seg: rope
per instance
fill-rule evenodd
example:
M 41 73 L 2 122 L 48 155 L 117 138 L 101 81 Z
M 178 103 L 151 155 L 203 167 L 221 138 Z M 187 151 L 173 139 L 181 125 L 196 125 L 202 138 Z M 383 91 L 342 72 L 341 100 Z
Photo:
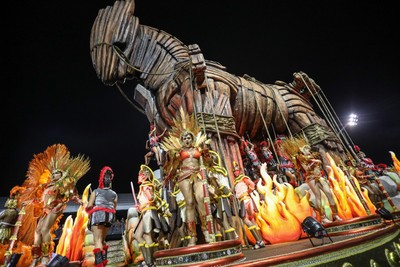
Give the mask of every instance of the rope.
M 344 139 L 348 142 L 347 138 L 350 140 L 351 144 L 351 145 L 349 148 L 352 155 L 355 156 L 355 153 L 353 149 L 354 145 L 354 144 L 351 138 L 348 134 L 348 133 L 343 125 L 340 121 L 340 120 L 337 115 L 330 103 L 323 91 L 321 89 L 321 93 L 320 98 L 324 97 L 326 100 L 330 108 L 335 116 L 336 121 L 339 121 L 340 123 L 341 128 L 339 128 L 339 126 L 340 125 L 335 126 L 338 127 L 336 130 L 339 132 L 337 133 L 339 136 L 341 130 L 340 129 L 344 129 L 343 130 L 347 137 L 346 137 L 342 135 Z M 355 158 L 357 159 L 358 157 L 356 156 Z
M 254 99 L 256 103 L 257 109 L 258 107 L 258 112 L 260 113 L 263 123 L 263 124 L 268 136 L 268 138 L 271 143 L 272 144 L 272 139 L 268 129 L 268 127 L 266 123 L 265 119 L 260 106 L 257 100 L 256 93 L 253 86 L 252 86 L 250 82 L 250 86 L 253 92 Z M 276 151 L 274 146 L 272 145 L 271 144 L 274 154 L 278 163 L 279 165 L 280 163 L 280 162 L 277 155 L 277 151 Z M 275 104 L 277 104 L 276 101 Z M 268 104 L 268 99 L 267 102 Z
M 225 159 L 226 158 L 223 147 L 222 140 L 217 122 L 216 120 L 215 111 L 214 105 L 210 102 L 212 108 L 215 125 L 217 133 L 218 141 L 223 158 L 222 156 L 223 165 L 226 167 L 227 165 Z M 239 220 L 241 226 L 244 239 L 246 245 L 249 246 L 249 244 L 245 230 L 243 220 Z M 207 75 L 204 72 L 205 77 L 206 85 L 208 93 L 208 97 L 212 100 L 210 91 L 209 87 L 210 88 Z M 237 203 L 237 198 L 234 198 L 236 201 L 233 202 L 235 207 L 236 211 L 239 211 L 239 204 Z M 230 188 L 234 188 L 234 185 L 233 187 L 231 181 L 228 177 L 228 181 Z M 204 123 L 204 118 L 203 121 Z
M 222 140 L 217 122 L 216 118 L 214 105 L 212 103 L 211 93 L 210 92 L 208 78 L 206 72 L 205 74 L 205 79 L 207 87 L 207 92 L 208 92 L 207 96 L 209 99 L 212 110 L 213 113 L 212 113 L 214 120 L 215 125 L 218 139 L 219 146 L 221 147 L 222 159 L 224 166 L 226 167 L 227 165 L 225 161 L 226 156 L 225 155 L 223 147 Z M 230 182 L 230 179 L 228 179 L 230 186 L 232 186 Z M 204 122 L 204 119 L 203 120 Z
M 146 115 L 145 111 L 130 100 L 125 93 L 120 87 L 117 83 L 115 84 L 121 94 L 133 107 L 144 115 Z
M 327 109 L 326 112 L 324 110 L 321 106 L 319 102 L 316 98 L 312 92 L 310 88 L 305 81 L 302 75 L 301 74 L 301 78 L 306 88 L 307 88 L 314 100 L 317 104 L 321 111 L 325 117 L 325 118 L 329 118 L 329 116 L 325 113 L 328 112 L 330 111 Z M 346 144 L 349 146 L 350 150 L 350 151 L 355 158 L 358 159 L 354 152 L 351 148 L 349 144 Z M 327 120 L 329 123 L 331 128 L 334 129 L 336 129 L 335 128 L 330 120 L 329 119 Z M 346 147 L 341 139 L 339 138 L 340 141 L 344 147 Z M 347 139 L 343 136 L 346 142 L 347 142 Z M 324 103 L 324 102 L 321 98 L 321 102 Z M 336 135 L 338 135 L 337 131 L 336 133 L 335 131 Z M 316 91 L 315 88 L 314 89 L 313 87 L 314 91 Z M 322 88 L 320 91 L 322 92 Z M 319 95 L 319 93 L 316 94 Z M 331 105 L 330 106 L 331 108 Z M 333 111 L 333 108 L 332 109 Z
M 293 135 L 290 129 L 290 127 L 289 127 L 281 109 L 276 100 L 276 94 L 275 90 L 271 90 L 271 91 L 273 95 L 273 100 L 277 106 L 281 116 L 285 124 L 286 128 L 288 131 L 290 137 L 293 137 Z
M 95 44 L 91 50 L 91 52 L 98 46 L 103 45 L 110 46 L 114 49 L 113 50 L 117 55 L 120 59 L 122 61 L 131 68 L 135 70 L 144 74 L 151 75 L 166 75 L 171 74 L 184 67 L 190 64 L 190 62 L 188 62 L 185 64 L 184 64 L 177 69 L 169 72 L 158 73 L 154 72 L 146 72 L 141 70 L 130 63 L 130 61 L 120 49 L 116 46 L 115 45 L 103 42 Z
M 190 65 L 190 61 L 186 62 L 188 63 L 183 64 L 178 68 L 168 72 L 159 73 L 151 72 L 145 72 L 134 66 L 130 63 L 130 61 L 120 49 L 116 46 L 108 43 L 102 42 L 103 43 L 98 43 L 92 47 L 91 52 L 96 48 L 101 45 L 111 46 L 113 50 L 121 61 L 122 61 L 129 67 L 136 71 L 140 72 L 144 74 L 156 76 L 157 75 L 167 75 L 175 73 L 187 66 Z M 144 115 L 146 115 L 145 111 L 130 100 L 117 83 L 115 84 L 123 97 L 137 110 Z

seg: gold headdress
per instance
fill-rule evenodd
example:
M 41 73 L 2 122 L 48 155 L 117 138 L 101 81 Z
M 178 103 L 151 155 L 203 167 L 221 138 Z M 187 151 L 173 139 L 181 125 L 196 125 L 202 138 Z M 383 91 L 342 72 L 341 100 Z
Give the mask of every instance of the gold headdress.
M 62 178 L 66 177 L 67 174 L 66 171 L 70 162 L 70 153 L 65 145 L 61 144 L 56 144 L 49 147 L 48 147 L 44 153 L 49 160 L 48 165 L 48 169 L 51 173 L 52 174 L 59 171 L 62 172 Z
M 181 139 L 182 135 L 189 133 L 193 135 L 194 141 L 194 146 L 199 147 L 207 138 L 205 134 L 202 134 L 201 129 L 198 125 L 193 115 L 189 115 L 184 112 L 182 106 L 180 109 L 180 118 L 174 119 L 174 125 L 169 132 L 169 136 L 164 138 L 163 142 L 161 143 L 161 147 L 165 152 L 172 151 L 179 151 L 182 147 Z
M 297 138 L 291 137 L 284 140 L 283 139 L 282 146 L 283 148 L 286 153 L 292 157 L 302 153 L 302 149 L 303 149 L 307 146 L 309 146 L 305 138 Z
M 4 207 L 11 209 L 13 209 L 17 208 L 17 199 L 13 197 L 9 197 L 11 198 L 8 198 L 4 205 Z
M 74 179 L 75 183 L 82 177 L 90 170 L 90 160 L 83 155 L 77 155 L 79 156 L 70 159 L 70 162 L 67 168 L 68 173 L 68 177 L 69 176 Z
M 143 173 L 148 173 L 150 177 L 149 176 L 149 181 L 153 181 L 155 176 L 154 175 L 154 174 L 151 168 L 144 164 L 143 163 L 140 167 L 140 172 Z
M 233 167 L 233 171 L 237 171 L 241 169 L 240 168 L 237 162 L 235 161 L 232 162 Z

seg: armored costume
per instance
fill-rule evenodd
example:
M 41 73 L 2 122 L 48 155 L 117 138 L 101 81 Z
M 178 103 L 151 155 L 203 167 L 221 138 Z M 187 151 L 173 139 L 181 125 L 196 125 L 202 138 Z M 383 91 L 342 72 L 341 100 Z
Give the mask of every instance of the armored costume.
M 210 189 L 208 190 L 212 193 L 214 205 L 216 209 L 213 216 L 220 225 L 224 228 L 225 235 L 225 240 L 229 240 L 237 238 L 237 235 L 235 231 L 234 227 L 232 227 L 232 217 L 235 213 L 233 207 L 233 195 L 230 189 L 231 187 L 229 183 L 227 170 L 221 166 L 220 156 L 214 151 L 211 150 L 209 151 L 212 155 L 213 163 L 208 169 L 208 176 Z
M 158 243 L 154 241 L 152 232 L 159 233 L 162 227 L 157 210 L 158 208 L 156 203 L 159 199 L 157 192 L 156 179 L 154 179 L 154 174 L 150 168 L 145 165 L 141 165 L 138 177 L 138 183 L 140 186 L 138 196 L 140 216 L 139 223 L 135 230 L 135 238 L 138 242 L 138 246 L 142 252 L 144 260 L 139 266 L 153 266 L 154 262 L 153 253 L 157 249 Z
M 98 225 L 102 224 L 108 227 L 110 227 L 117 217 L 115 217 L 114 200 L 117 196 L 116 192 L 108 188 L 96 188 L 93 193 L 96 195 L 95 203 L 91 213 L 90 225 Z
M 255 221 L 255 214 L 258 210 L 256 205 L 251 195 L 255 189 L 255 185 L 253 181 L 247 176 L 241 173 L 240 169 L 237 163 L 234 160 L 233 165 L 233 171 L 235 176 L 234 185 L 235 193 L 236 197 L 239 201 L 240 208 L 239 213 L 240 218 L 244 221 L 251 233 L 256 240 L 255 249 L 265 247 L 265 245 L 260 229 Z
M 93 191 L 90 197 L 86 210 L 89 216 L 89 226 L 94 234 L 94 243 L 95 247 L 93 251 L 95 259 L 95 267 L 101 267 L 106 266 L 108 262 L 107 257 L 108 246 L 105 240 L 109 228 L 116 219 L 115 215 L 118 197 L 117 193 L 111 189 L 114 173 L 110 167 L 104 166 L 100 172 L 98 188 Z
M 13 229 L 17 221 L 18 217 L 17 200 L 14 198 L 9 198 L 6 202 L 4 206 L 4 207 L 8 209 L 3 210 L 0 214 L 0 244 L 4 244 L 8 242 L 12 234 Z

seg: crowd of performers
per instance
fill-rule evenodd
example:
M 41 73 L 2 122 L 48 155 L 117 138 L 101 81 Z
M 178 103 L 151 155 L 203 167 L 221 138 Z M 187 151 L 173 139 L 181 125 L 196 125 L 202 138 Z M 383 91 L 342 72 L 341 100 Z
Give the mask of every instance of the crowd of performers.
M 313 214 L 323 224 L 343 221 L 339 214 L 331 183 L 329 182 L 327 161 L 316 147 L 311 147 L 303 138 L 290 138 L 280 135 L 273 142 L 265 140 L 256 145 L 244 137 L 239 140 L 243 163 L 231 162 L 233 177 L 229 177 L 229 173 L 222 163 L 220 155 L 211 149 L 210 142 L 190 117 L 181 113 L 182 121 L 177 121 L 175 126 L 158 136 L 153 125 L 149 134 L 153 151 L 145 156 L 146 162 L 141 167 L 138 177 L 140 188 L 137 201 L 138 219 L 132 238 L 127 239 L 131 242 L 135 239 L 144 259 L 138 266 L 154 266 L 154 252 L 158 249 L 163 249 L 197 245 L 232 239 L 243 238 L 250 242 L 254 249 L 264 248 L 267 242 L 263 236 L 257 216 L 264 195 L 257 186 L 263 182 L 261 169 L 265 168 L 267 175 L 274 177 L 281 184 L 295 188 L 305 185 L 314 197 L 312 202 Z M 376 182 L 378 177 L 389 169 L 383 164 L 376 165 L 356 146 L 357 159 L 337 160 L 337 165 L 346 175 L 354 177 L 363 188 L 368 191 L 376 208 L 383 207 L 384 193 Z M 235 228 L 235 218 L 239 218 L 242 225 L 247 230 L 244 237 L 239 234 L 240 229 Z M 159 176 L 155 176 L 150 166 L 159 169 Z M 327 214 L 324 205 L 328 205 L 331 212 Z M 327 203 L 323 203 L 325 198 Z
M 157 135 L 156 127 L 152 126 L 149 135 L 149 152 L 139 170 L 137 181 L 139 188 L 138 194 L 133 193 L 135 200 L 135 213 L 128 216 L 125 237 L 141 253 L 141 257 L 132 252 L 131 259 L 143 267 L 154 265 L 154 252 L 159 249 L 164 249 L 198 245 L 241 238 L 255 249 L 263 248 L 268 242 L 263 235 L 258 217 L 262 203 L 267 201 L 265 192 L 259 186 L 266 182 L 263 176 L 268 175 L 283 186 L 297 188 L 305 185 L 314 196 L 311 206 L 316 217 L 324 224 L 345 220 L 340 215 L 328 174 L 331 167 L 326 164 L 326 160 L 316 147 L 310 147 L 305 139 L 279 136 L 273 141 L 269 139 L 254 145 L 249 138 L 243 137 L 239 140 L 242 162 L 231 161 L 231 176 L 223 164 L 220 154 L 211 149 L 210 140 L 201 130 L 193 117 L 181 113 L 181 119 L 169 130 Z M 83 156 L 72 157 L 64 145 L 57 144 L 47 148 L 44 152 L 36 155 L 30 163 L 25 182 L 13 188 L 5 205 L 6 209 L 0 215 L 0 236 L 1 248 L 5 251 L 4 261 L 8 263 L 13 260 L 13 251 L 24 250 L 16 247 L 16 240 L 31 247 L 29 266 L 47 265 L 51 259 L 51 252 L 54 252 L 54 232 L 68 202 L 72 200 L 83 206 L 88 217 L 87 226 L 94 235 L 94 266 L 99 267 L 107 265 L 107 252 L 108 248 L 105 238 L 110 227 L 116 218 L 115 214 L 118 198 L 117 193 L 112 190 L 113 170 L 106 165 L 100 172 L 98 189 L 93 190 L 88 200 L 82 200 L 76 189 L 76 183 L 90 169 L 89 160 Z M 356 146 L 357 157 L 342 161 L 337 159 L 336 165 L 348 176 L 357 180 L 359 185 L 366 190 L 376 208 L 382 207 L 386 194 L 376 178 L 389 170 L 386 165 L 380 164 L 376 165 Z M 323 199 L 330 208 L 331 213 L 326 215 Z M 133 226 L 129 221 L 132 216 L 138 217 Z M 152 169 L 152 164 L 159 171 L 157 176 Z M 399 173 L 400 169 L 392 168 L 394 172 Z M 237 227 L 238 220 L 242 228 Z
M 105 239 L 110 227 L 116 220 L 116 207 L 118 199 L 117 193 L 112 190 L 112 182 L 114 174 L 111 168 L 106 165 L 100 172 L 98 189 L 93 190 L 88 200 L 83 200 L 79 195 L 76 185 L 80 178 L 84 176 L 90 169 L 90 159 L 80 154 L 74 158 L 64 144 L 55 144 L 50 146 L 43 152 L 35 155 L 29 164 L 26 179 L 22 185 L 13 187 L 10 192 L 10 196 L 5 205 L 6 209 L 0 214 L 0 263 L 6 266 L 61 266 L 60 259 L 52 256 L 56 253 L 55 232 L 59 226 L 60 221 L 69 201 L 73 201 L 80 205 L 84 212 L 84 218 L 80 223 L 82 227 L 77 227 L 69 236 L 68 257 L 71 261 L 75 258 L 82 258 L 82 245 L 85 238 L 85 228 L 90 229 L 93 235 L 94 249 L 94 265 L 98 267 L 107 265 L 107 252 L 108 248 Z M 57 244 L 57 251 L 61 250 Z
M 6 203 L 6 210 L 1 213 L 1 225 L 0 229 L 1 243 L 1 254 L 5 263 L 17 266 L 12 262 L 22 257 L 24 262 L 19 266 L 30 266 L 45 265 L 49 263 L 54 249 L 54 231 L 58 228 L 58 224 L 66 208 L 69 201 L 73 201 L 81 205 L 83 204 L 76 187 L 78 180 L 90 170 L 90 160 L 83 155 L 71 156 L 67 147 L 62 144 L 56 144 L 48 147 L 43 153 L 36 154 L 29 164 L 26 179 L 21 186 L 16 186 L 11 189 L 10 194 L 10 198 Z

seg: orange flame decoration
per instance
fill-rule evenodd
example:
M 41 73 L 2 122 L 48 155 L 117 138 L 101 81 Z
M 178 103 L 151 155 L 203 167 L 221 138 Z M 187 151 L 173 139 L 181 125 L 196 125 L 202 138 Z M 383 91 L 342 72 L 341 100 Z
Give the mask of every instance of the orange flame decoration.
M 83 247 L 86 231 L 88 220 L 88 215 L 85 210 L 86 204 L 88 199 L 89 191 L 91 184 L 89 184 L 85 189 L 82 195 L 82 200 L 85 204 L 79 207 L 75 221 L 73 220 L 71 216 L 67 218 L 63 228 L 63 232 L 60 238 L 56 251 L 59 255 L 65 256 L 71 261 L 78 261 L 82 260 L 83 254 Z
M 259 213 L 256 217 L 256 220 L 261 230 L 263 238 L 272 244 L 273 244 L 298 240 L 300 238 L 302 231 L 301 224 L 297 217 L 287 209 L 286 205 L 283 201 L 286 197 L 287 190 L 285 185 L 281 185 L 276 182 L 276 177 L 274 177 L 275 183 L 273 181 L 266 171 L 266 165 L 264 162 L 261 168 L 261 175 L 264 182 L 264 186 L 261 181 L 257 184 L 257 188 L 260 193 L 264 195 L 264 201 L 260 205 Z M 274 194 L 272 187 L 274 183 L 277 189 L 278 193 Z
M 397 158 L 395 153 L 391 151 L 389 151 L 389 152 L 391 156 L 392 162 L 393 160 L 394 167 L 398 174 L 400 175 L 400 162 Z
M 271 179 L 266 170 L 266 164 L 263 163 L 260 171 L 262 179 L 257 183 L 257 190 L 259 194 L 263 196 L 263 201 L 256 201 L 260 198 L 252 195 L 259 211 L 255 216 L 256 221 L 261 230 L 263 238 L 268 242 L 272 244 L 294 241 L 305 236 L 300 223 L 308 216 L 312 216 L 319 220 L 319 216 L 313 210 L 310 204 L 310 193 L 306 192 L 301 198 L 291 184 L 287 183 L 282 184 L 276 181 L 276 176 Z M 357 195 L 356 190 L 361 191 L 357 180 L 353 177 L 351 177 L 354 181 L 357 188 L 355 189 L 346 175 L 336 164 L 331 156 L 327 154 L 330 164 L 327 168 L 329 181 L 338 210 L 338 215 L 343 219 L 349 219 L 362 216 L 367 216 L 368 214 Z M 363 191 L 363 197 L 369 209 L 374 210 L 376 209 L 369 198 L 367 191 Z M 323 193 L 322 195 L 322 201 L 327 214 L 332 214 L 327 198 Z M 249 243 L 254 244 L 255 240 L 246 226 L 245 230 Z
M 355 190 L 359 190 L 361 191 L 357 179 L 352 176 L 350 177 L 355 183 L 357 188 L 354 188 L 349 179 L 339 167 L 337 167 L 335 162 L 329 153 L 325 153 L 331 165 L 326 167 L 329 173 L 329 179 L 334 190 L 333 191 L 337 199 L 339 199 L 338 204 L 339 216 L 344 219 L 350 219 L 356 217 L 367 216 L 368 214 L 361 202 Z M 370 210 L 376 210 L 376 209 L 369 198 L 367 194 L 363 194 L 365 202 Z
M 342 184 L 343 178 L 336 179 L 334 173 L 333 168 L 329 166 L 325 166 L 328 172 L 328 177 L 335 200 L 336 205 L 338 210 L 338 215 L 343 219 L 349 219 L 353 218 L 352 211 L 349 204 L 347 200 L 347 193 L 345 189 Z
M 244 225 L 247 239 L 250 244 L 254 245 L 256 244 L 256 240 L 250 231 L 247 225 L 245 223 Z

